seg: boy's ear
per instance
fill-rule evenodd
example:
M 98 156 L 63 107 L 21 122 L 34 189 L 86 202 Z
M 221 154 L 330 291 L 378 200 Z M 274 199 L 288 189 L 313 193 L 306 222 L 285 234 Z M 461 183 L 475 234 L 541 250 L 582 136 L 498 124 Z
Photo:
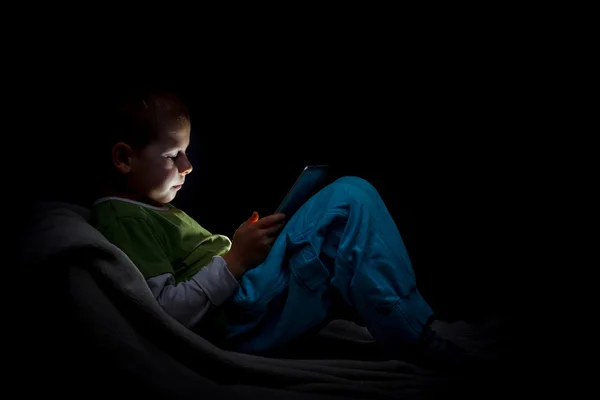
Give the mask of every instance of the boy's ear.
M 117 142 L 112 148 L 112 162 L 114 166 L 120 170 L 123 174 L 130 172 L 131 168 L 131 164 L 130 159 L 133 154 L 133 150 L 130 146 L 123 142 Z

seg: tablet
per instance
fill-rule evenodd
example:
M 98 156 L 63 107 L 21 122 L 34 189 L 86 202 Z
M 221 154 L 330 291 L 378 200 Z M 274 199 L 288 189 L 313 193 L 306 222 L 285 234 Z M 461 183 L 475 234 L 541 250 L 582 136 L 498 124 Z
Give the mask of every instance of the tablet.
M 314 194 L 319 190 L 323 188 L 329 168 L 327 165 L 310 165 L 305 167 L 277 209 L 276 213 L 283 213 L 286 215 L 286 219 L 288 222 L 298 209 Z

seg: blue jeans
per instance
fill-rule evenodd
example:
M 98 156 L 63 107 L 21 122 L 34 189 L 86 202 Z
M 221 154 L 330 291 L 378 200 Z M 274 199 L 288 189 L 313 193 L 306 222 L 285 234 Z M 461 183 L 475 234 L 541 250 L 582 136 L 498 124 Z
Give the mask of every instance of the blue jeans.
M 241 278 L 239 289 L 225 306 L 228 346 L 236 351 L 258 354 L 286 344 L 327 321 L 336 296 L 353 308 L 374 337 L 380 344 L 393 346 L 414 344 L 419 340 L 433 311 L 418 291 L 411 262 L 400 234 L 384 203 L 374 187 L 363 179 L 355 177 L 343 177 L 330 184 L 316 194 L 292 217 L 276 240 L 266 260 Z

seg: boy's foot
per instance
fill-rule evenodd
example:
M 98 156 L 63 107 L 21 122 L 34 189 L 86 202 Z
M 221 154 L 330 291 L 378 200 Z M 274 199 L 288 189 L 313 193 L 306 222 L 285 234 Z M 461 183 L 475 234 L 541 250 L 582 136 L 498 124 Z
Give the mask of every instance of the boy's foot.
M 461 373 L 484 372 L 487 368 L 491 366 L 491 361 L 472 354 L 449 340 L 444 338 L 428 327 L 421 341 L 418 345 L 419 349 L 415 360 L 418 365 L 440 371 L 455 373 Z

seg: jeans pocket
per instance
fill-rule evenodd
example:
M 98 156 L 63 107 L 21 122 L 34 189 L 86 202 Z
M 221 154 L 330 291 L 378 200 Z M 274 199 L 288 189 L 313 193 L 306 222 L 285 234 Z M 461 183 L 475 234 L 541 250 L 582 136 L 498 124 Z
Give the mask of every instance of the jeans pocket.
M 301 235 L 299 240 L 293 240 L 288 237 L 288 247 L 291 251 L 291 255 L 289 259 L 289 263 L 290 269 L 296 281 L 310 292 L 315 292 L 327 281 L 330 275 L 327 269 L 320 259 L 319 255 L 311 241 Z

